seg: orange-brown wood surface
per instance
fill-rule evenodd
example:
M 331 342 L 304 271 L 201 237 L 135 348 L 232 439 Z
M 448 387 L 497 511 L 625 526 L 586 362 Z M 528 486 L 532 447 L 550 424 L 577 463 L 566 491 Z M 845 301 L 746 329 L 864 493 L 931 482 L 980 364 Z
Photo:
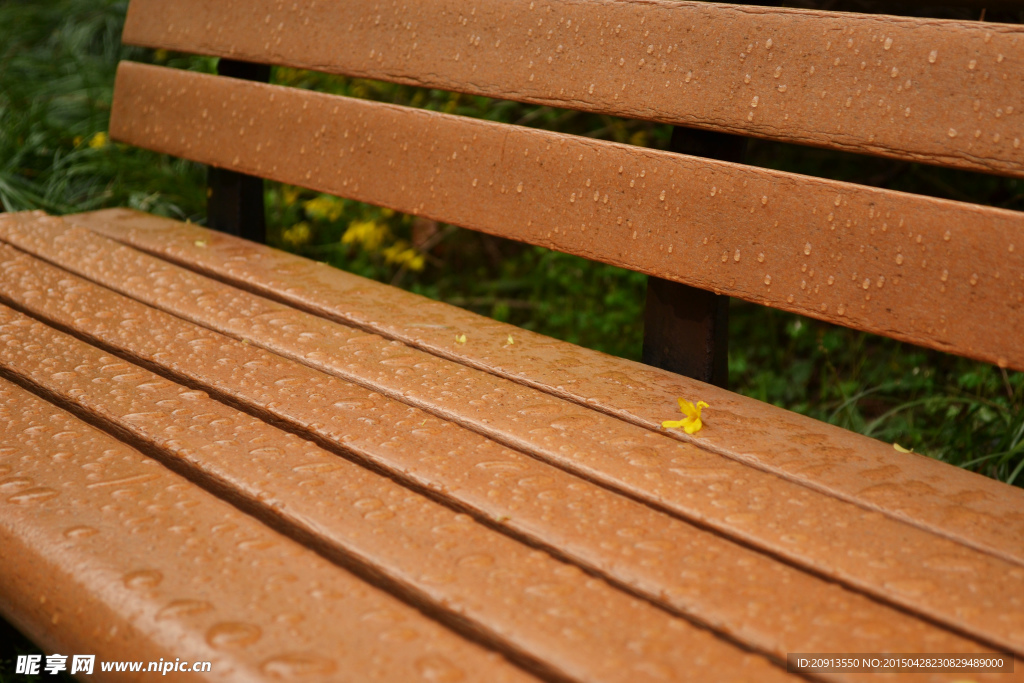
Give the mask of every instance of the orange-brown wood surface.
M 782 661 L 788 652 L 895 649 L 904 652 L 922 651 L 965 652 L 982 648 L 901 613 L 686 524 L 415 409 L 365 391 L 327 375 L 160 312 L 3 246 L 0 250 L 0 289 L 5 300 L 37 317 L 90 341 L 248 407 L 274 422 L 284 422 L 423 489 L 442 493 L 445 498 L 509 529 L 680 614 L 704 624 Z M 354 426 L 348 421 L 325 418 L 324 406 L 354 403 L 375 419 Z M 833 680 L 854 680 L 874 676 L 846 674 Z M 412 425 L 414 440 L 399 437 Z M 226 353 L 236 360 L 229 365 L 220 360 Z
M 867 508 L 873 508 L 1018 563 L 1024 563 L 1024 492 L 979 475 L 952 468 L 920 455 L 899 453 L 892 446 L 691 379 L 545 337 L 287 253 L 199 227 L 128 210 L 109 210 L 69 217 L 67 222 L 79 225 L 260 294 L 487 371 L 772 472 Z M 677 416 L 676 397 L 707 400 L 713 407 L 705 412 L 705 428 L 692 437 L 679 430 L 660 430 L 661 421 Z M 467 334 L 466 344 L 455 344 L 455 334 Z M 45 233 L 32 242 L 42 246 L 50 237 Z M 38 251 L 21 237 L 19 244 Z
M 1024 574 L 1019 564 L 1010 564 L 910 526 L 714 455 L 550 397 L 421 353 L 230 288 L 78 230 L 68 230 L 61 220 L 20 215 L 0 220 L 2 239 L 150 304 L 336 374 L 504 440 L 541 457 L 694 520 L 878 596 L 1015 650 L 1021 625 L 1016 610 L 1006 611 L 1008 596 Z M 969 567 L 987 582 L 965 582 L 955 567 Z M 440 462 L 434 481 L 451 481 L 444 469 L 456 463 Z M 518 515 L 512 507 L 488 510 L 488 515 Z M 882 563 L 864 563 L 864 557 L 885 557 Z M 1019 536 L 1011 536 L 1009 546 L 1019 542 Z M 954 474 L 957 470 L 931 463 Z M 411 463 L 396 469 L 413 470 Z M 414 466 L 424 474 L 423 462 Z M 26 292 L 42 291 L 27 285 Z
M 910 195 L 448 115 L 125 62 L 119 68 L 110 134 L 118 140 L 199 161 L 308 187 L 567 252 L 852 327 L 1018 369 L 1024 369 L 1024 216 L 1016 212 Z
M 388 594 L 360 580 L 292 540 L 272 530 L 132 448 L 5 380 L 0 381 L 0 611 L 49 653 L 94 654 L 97 658 L 91 680 L 245 681 L 266 680 L 341 681 L 494 680 L 520 682 L 535 680 L 493 654 L 451 633 Z M 101 672 L 100 663 L 109 661 L 159 661 L 211 662 L 210 673 L 145 673 L 132 677 Z M 119 387 L 114 372 L 103 378 L 107 387 Z M 14 342 L 41 348 L 42 338 Z M 12 344 L 11 327 L 4 327 L 4 345 Z
M 386 478 L 215 400 L 202 391 L 179 385 L 0 305 L 0 369 L 103 423 L 106 427 L 138 442 L 188 475 L 334 560 L 373 578 L 442 621 L 501 650 L 549 678 L 580 681 L 656 681 L 692 675 L 750 681 L 793 680 L 783 670 L 653 606 L 586 575 L 582 571 L 487 528 Z M 228 365 L 233 364 L 229 348 L 217 354 Z
M 1015 25 L 658 0 L 540 0 L 510 3 L 505 0 L 422 0 L 390 5 L 332 0 L 220 2 L 132 0 L 125 30 L 125 43 L 285 65 L 659 121 L 1013 175 L 1024 175 L 1021 117 L 1024 112 L 1024 32 Z

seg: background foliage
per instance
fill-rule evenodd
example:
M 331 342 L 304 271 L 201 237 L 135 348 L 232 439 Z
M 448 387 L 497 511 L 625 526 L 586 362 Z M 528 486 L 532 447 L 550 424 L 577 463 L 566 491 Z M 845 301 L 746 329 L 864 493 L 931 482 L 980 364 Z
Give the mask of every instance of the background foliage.
M 125 58 L 208 72 L 216 68 L 213 59 L 124 48 L 118 42 L 127 2 L 123 0 L 9 0 L 0 3 L 0 208 L 9 211 L 40 208 L 59 214 L 122 205 L 200 223 L 205 217 L 205 170 L 195 164 L 108 142 L 105 134 L 117 60 Z M 730 383 L 736 391 L 1020 485 L 1024 479 L 1024 375 L 754 305 L 732 301 Z M 640 354 L 645 277 L 628 271 L 292 187 L 268 184 L 269 241 L 274 245 L 514 324 L 617 355 L 637 359 Z M 666 126 L 457 94 L 277 68 L 273 79 L 278 83 L 653 147 L 666 147 L 671 133 Z M 1019 181 L 754 140 L 750 143 L 749 162 L 757 165 L 1024 211 L 1024 187 Z

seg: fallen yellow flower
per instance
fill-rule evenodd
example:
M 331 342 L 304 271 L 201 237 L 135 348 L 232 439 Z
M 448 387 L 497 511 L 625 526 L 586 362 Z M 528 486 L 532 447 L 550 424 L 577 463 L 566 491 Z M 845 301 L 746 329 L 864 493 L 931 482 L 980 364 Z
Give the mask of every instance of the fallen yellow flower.
M 462 335 L 456 335 L 455 340 L 457 344 L 465 344 L 467 340 L 467 338 L 465 334 L 460 334 Z
M 893 446 L 896 451 L 903 453 L 909 453 L 913 452 L 913 449 L 908 449 L 904 447 L 897 443 L 893 443 Z
M 677 428 L 683 428 L 687 434 L 694 434 L 702 428 L 701 413 L 702 408 L 710 407 L 705 401 L 698 401 L 696 405 L 680 397 L 678 400 L 681 412 L 686 416 L 684 419 L 676 421 L 664 421 L 661 426 L 666 429 Z

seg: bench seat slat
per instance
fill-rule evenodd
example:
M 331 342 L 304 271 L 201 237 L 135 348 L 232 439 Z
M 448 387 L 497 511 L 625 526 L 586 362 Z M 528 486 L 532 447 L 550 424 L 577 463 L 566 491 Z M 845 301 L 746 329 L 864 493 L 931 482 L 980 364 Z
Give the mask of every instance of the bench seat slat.
M 478 0 L 471 9 L 456 0 L 436 0 L 388 7 L 338 0 L 284 4 L 271 0 L 232 4 L 187 0 L 133 0 L 123 36 L 126 43 L 268 63 L 726 131 L 805 144 L 1019 176 L 1024 175 L 1024 135 L 1020 122 L 1024 112 L 1024 30 L 1014 25 L 688 2 L 543 0 L 536 3 Z
M 348 325 L 381 335 L 583 405 L 789 478 L 866 508 L 872 507 L 1015 562 L 1024 564 L 1024 490 L 914 454 L 898 454 L 892 446 L 701 382 L 499 323 L 481 315 L 406 292 L 292 254 L 228 236 L 203 227 L 125 209 L 114 209 L 70 216 L 68 222 L 267 297 L 279 300 Z M 690 436 L 680 430 L 659 430 L 663 420 L 674 419 L 676 397 L 704 398 L 714 406 L 699 435 Z M 39 250 L 44 240 L 17 242 L 32 250 Z M 455 334 L 468 334 L 468 344 L 454 344 Z
M 974 645 L 922 622 L 689 525 L 435 418 L 382 397 L 371 398 L 356 387 L 248 344 L 243 344 L 101 288 L 5 246 L 0 246 L 0 287 L 6 299 L 36 317 L 144 364 L 158 365 L 187 383 L 213 390 L 266 415 L 264 419 L 287 422 L 329 442 L 342 443 L 349 452 L 427 489 L 444 490 L 449 498 L 486 518 L 499 519 L 512 530 L 685 616 L 742 639 L 745 644 L 784 661 L 787 652 L 877 650 L 881 637 L 889 648 L 903 652 L 923 651 L 966 652 Z M 352 402 L 353 395 L 361 395 L 362 411 L 375 415 L 375 424 L 352 425 L 350 421 L 324 420 L 323 407 Z M 226 367 L 211 350 L 231 348 L 238 367 Z M 792 614 L 831 614 L 813 626 L 793 619 Z M 765 604 L 752 619 L 747 605 Z M 399 437 L 412 425 L 414 440 Z M 31 296 L 31 292 L 47 291 L 46 297 Z M 271 378 L 289 378 L 284 385 Z M 148 335 L 134 333 L 141 326 Z
M 751 681 L 786 681 L 795 679 L 764 658 L 747 652 L 579 570 L 483 526 L 382 476 L 208 397 L 204 392 L 181 386 L 0 305 L 0 336 L 7 342 L 0 352 L 0 368 L 134 439 L 247 510 L 341 564 L 371 576 L 428 613 L 488 643 L 549 678 L 573 680 L 648 681 L 712 675 Z M 208 349 L 231 363 L 230 349 Z
M 678 375 L 555 340 L 296 256 L 189 224 L 123 209 L 113 209 L 68 217 L 68 221 L 243 288 L 480 369 L 654 430 L 674 414 L 676 397 L 707 400 L 712 406 L 702 431 L 692 438 L 678 429 L 661 432 L 784 476 L 865 507 L 878 509 L 1018 563 L 1024 563 L 1024 490 L 920 456 L 896 452 L 890 445 Z M 457 332 L 469 335 L 467 344 L 452 343 Z
M 355 577 L 220 500 L 132 448 L 7 381 L 0 378 L 0 605 L 0 611 L 49 653 L 91 653 L 97 656 L 93 674 L 99 681 L 112 679 L 99 668 L 103 661 L 210 661 L 210 673 L 172 673 L 166 680 L 245 681 L 295 679 L 318 681 L 414 681 L 432 672 L 480 680 L 535 681 L 494 654 L 442 628 L 402 602 Z M 397 633 L 415 636 L 396 642 Z
M 1024 213 L 910 195 L 523 128 L 297 90 L 123 62 L 119 70 L 111 136 L 147 148 L 364 201 L 581 256 L 866 331 L 1016 369 L 1024 369 Z
M 1011 564 L 937 536 L 718 456 L 572 405 L 483 373 L 474 373 L 418 351 L 377 341 L 362 333 L 256 297 L 111 243 L 80 229 L 69 231 L 59 220 L 18 216 L 0 222 L 0 237 L 61 266 L 152 305 L 348 379 L 459 422 L 688 519 L 693 520 L 890 601 L 1012 649 L 1024 646 L 1015 639 L 1023 616 L 1006 610 L 1000 581 L 1016 582 L 1024 573 L 1019 564 Z M 965 585 L 956 574 L 939 574 L 921 565 L 920 557 L 956 557 L 990 579 L 983 585 Z M 402 367 L 431 361 L 428 374 L 418 374 L 411 386 Z M 753 489 L 765 492 L 756 499 L 734 505 L 729 500 Z M 861 554 L 888 558 L 880 567 L 862 562 Z M 892 557 L 890 551 L 896 537 L 901 548 L 917 550 Z M 477 396 L 501 396 L 499 401 L 483 399 L 488 409 L 477 407 Z M 577 424 L 568 428 L 554 424 L 570 416 Z M 445 393 L 460 397 L 456 402 L 444 399 Z M 339 347 L 359 350 L 338 355 Z M 980 592 L 992 590 L 991 598 L 982 598 Z M 800 537 L 791 537 L 792 529 L 800 529 Z

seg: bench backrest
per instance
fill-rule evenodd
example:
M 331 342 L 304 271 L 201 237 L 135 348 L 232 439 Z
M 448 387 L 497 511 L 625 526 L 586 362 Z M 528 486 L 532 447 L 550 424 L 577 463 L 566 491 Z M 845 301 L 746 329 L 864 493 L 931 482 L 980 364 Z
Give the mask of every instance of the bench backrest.
M 610 263 L 653 276 L 1024 371 L 1024 215 L 1015 212 L 421 110 L 140 64 L 122 63 L 118 73 L 110 134 L 118 140 L 227 169 L 322 191 Z M 656 0 L 481 0 L 470 4 L 449 0 L 386 4 L 328 0 L 227 2 L 132 0 L 123 39 L 130 44 L 433 87 L 1024 178 L 1024 28 L 1012 25 Z

